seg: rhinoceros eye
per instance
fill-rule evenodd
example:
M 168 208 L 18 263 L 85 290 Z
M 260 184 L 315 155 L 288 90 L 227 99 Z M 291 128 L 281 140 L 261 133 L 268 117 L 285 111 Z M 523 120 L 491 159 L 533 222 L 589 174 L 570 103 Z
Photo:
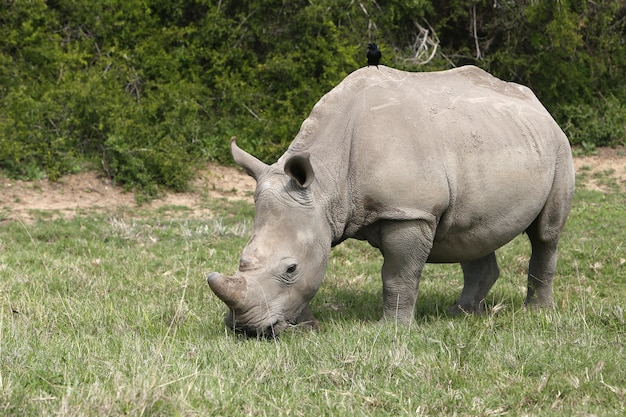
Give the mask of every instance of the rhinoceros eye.
M 280 269 L 278 270 L 279 274 L 277 277 L 284 285 L 291 285 L 296 281 L 298 272 L 298 264 L 294 262 L 296 260 L 292 258 L 290 259 L 284 259 Z

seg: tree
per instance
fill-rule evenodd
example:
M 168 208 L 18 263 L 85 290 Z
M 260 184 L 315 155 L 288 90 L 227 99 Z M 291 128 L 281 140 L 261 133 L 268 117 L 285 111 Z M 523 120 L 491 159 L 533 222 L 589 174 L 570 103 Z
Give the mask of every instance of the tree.
M 268 162 L 280 155 L 296 134 L 302 121 L 321 97 L 349 73 L 366 64 L 366 44 L 376 41 L 383 53 L 382 64 L 412 71 L 438 70 L 466 64 L 475 64 L 506 80 L 514 81 L 530 86 L 567 132 L 571 141 L 588 147 L 625 142 L 626 94 L 626 4 L 607 0 L 571 0 L 549 1 L 521 0 L 364 0 L 357 2 L 346 0 L 253 0 L 245 2 L 230 0 L 56 0 L 3 1 L 0 10 L 0 166 L 5 174 L 29 178 L 45 176 L 53 178 L 86 166 L 98 168 L 118 182 L 154 194 L 162 187 L 184 190 L 197 162 L 211 159 L 229 163 L 228 139 L 236 134 L 247 149 Z

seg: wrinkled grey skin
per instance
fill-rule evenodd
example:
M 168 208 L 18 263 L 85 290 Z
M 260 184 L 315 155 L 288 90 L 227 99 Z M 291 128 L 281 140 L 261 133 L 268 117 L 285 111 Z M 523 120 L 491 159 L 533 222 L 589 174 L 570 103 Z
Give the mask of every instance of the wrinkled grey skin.
M 383 66 L 358 69 L 318 102 L 284 155 L 275 164 L 267 165 L 238 148 L 233 138 L 231 149 L 235 161 L 256 179 L 254 234 L 242 253 L 238 271 L 231 277 L 212 272 L 207 279 L 211 289 L 228 305 L 227 325 L 250 334 L 273 336 L 293 325 L 316 325 L 308 305 L 322 282 L 331 247 L 350 237 L 367 241 L 380 250 L 384 258 L 382 273 L 385 320 L 412 321 L 423 264 L 461 262 L 465 283 L 458 301 L 449 312 L 481 313 L 486 295 L 499 275 L 494 251 L 525 231 L 532 245 L 526 305 L 545 307 L 553 306 L 552 286 L 557 258 L 557 245 L 569 211 L 574 189 L 574 169 L 568 139 L 529 88 L 499 80 L 474 66 L 433 73 L 407 73 Z

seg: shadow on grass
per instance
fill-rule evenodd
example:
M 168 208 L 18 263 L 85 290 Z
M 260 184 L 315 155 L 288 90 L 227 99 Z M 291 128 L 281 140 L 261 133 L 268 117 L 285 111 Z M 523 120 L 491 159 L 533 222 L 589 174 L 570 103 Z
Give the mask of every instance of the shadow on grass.
M 381 291 L 367 292 L 360 289 L 356 290 L 338 289 L 336 288 L 317 295 L 312 304 L 313 313 L 320 322 L 328 322 L 332 321 L 343 322 L 376 322 L 381 319 L 383 312 L 383 301 Z M 453 295 L 442 293 L 430 293 L 428 294 L 420 294 L 416 307 L 415 318 L 420 321 L 436 319 L 443 317 L 447 317 L 446 310 L 455 303 L 455 299 Z
M 312 304 L 313 313 L 320 323 L 329 322 L 377 322 L 381 319 L 383 312 L 383 300 L 381 291 L 368 292 L 361 289 L 353 290 L 333 288 L 317 295 Z M 415 311 L 415 321 L 422 323 L 438 320 L 462 317 L 449 315 L 447 311 L 457 300 L 459 295 L 448 292 L 431 292 L 420 292 Z M 513 296 L 494 289 L 486 299 L 486 310 L 487 314 L 500 309 L 511 309 L 516 310 L 523 307 L 524 294 Z

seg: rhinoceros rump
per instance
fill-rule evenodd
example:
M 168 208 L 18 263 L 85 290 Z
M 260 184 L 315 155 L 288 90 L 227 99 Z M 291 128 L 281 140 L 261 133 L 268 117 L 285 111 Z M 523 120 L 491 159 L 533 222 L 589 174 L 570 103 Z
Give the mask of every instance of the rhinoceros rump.
M 380 250 L 384 258 L 382 273 L 384 306 L 383 319 L 410 322 L 413 318 L 421 271 L 426 262 L 442 263 L 461 262 L 465 282 L 459 300 L 449 311 L 475 313 L 482 311 L 485 297 L 499 275 L 494 251 L 525 231 L 533 245 L 528 274 L 527 306 L 553 306 L 552 286 L 557 257 L 557 245 L 569 211 L 574 189 L 574 172 L 569 142 L 554 120 L 528 88 L 499 80 L 474 66 L 433 73 L 407 73 L 383 66 L 358 69 L 347 77 L 316 104 L 285 154 L 275 164 L 267 165 L 230 142 L 233 159 L 256 179 L 254 234 L 241 255 L 238 271 L 231 277 L 212 272 L 207 278 L 211 289 L 228 305 L 227 326 L 251 334 L 272 336 L 293 325 L 316 324 L 308 305 L 322 282 L 331 247 L 350 237 L 367 241 Z

